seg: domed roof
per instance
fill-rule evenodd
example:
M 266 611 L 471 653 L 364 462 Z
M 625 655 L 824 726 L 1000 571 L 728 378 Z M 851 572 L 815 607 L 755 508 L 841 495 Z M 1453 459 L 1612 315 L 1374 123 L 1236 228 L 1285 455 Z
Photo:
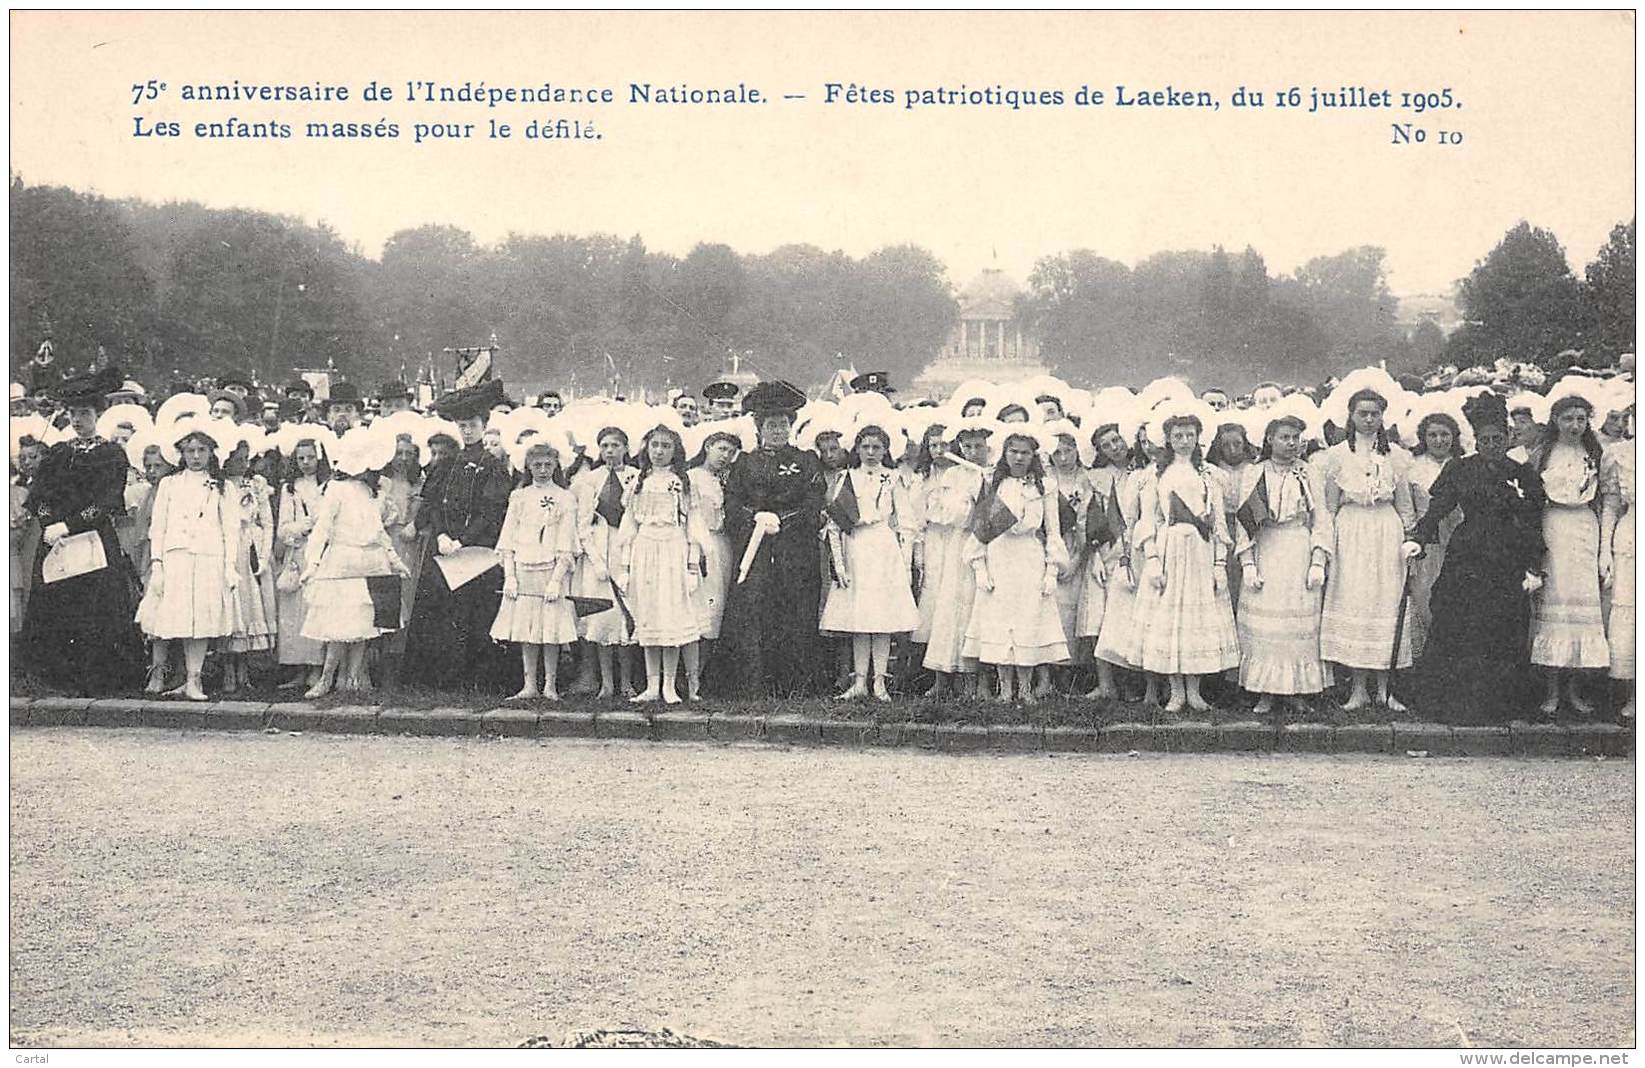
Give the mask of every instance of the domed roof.
M 1001 270 L 990 268 L 982 271 L 965 286 L 958 297 L 962 316 L 979 312 L 993 313 L 1009 315 L 1012 311 L 1015 298 L 1023 292 L 1022 287 Z

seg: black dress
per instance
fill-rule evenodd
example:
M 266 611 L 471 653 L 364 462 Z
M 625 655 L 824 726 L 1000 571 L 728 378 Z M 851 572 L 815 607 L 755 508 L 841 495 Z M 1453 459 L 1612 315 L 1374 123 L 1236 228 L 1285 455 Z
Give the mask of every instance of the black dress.
M 143 645 L 135 624 L 136 578 L 119 545 L 113 521 L 125 513 L 124 498 L 128 460 L 120 446 L 95 438 L 59 443 L 46 452 L 25 504 L 44 529 L 62 522 L 70 534 L 98 531 L 109 567 L 47 585 L 40 580 L 48 547 L 42 544 L 33 564 L 31 588 L 21 633 L 24 668 L 53 686 L 85 694 L 107 694 L 138 683 L 144 670 Z
M 1431 504 L 1414 529 L 1412 539 L 1429 545 L 1438 542 L 1438 524 L 1458 506 L 1464 518 L 1449 540 L 1444 563 L 1431 593 L 1432 624 L 1417 675 L 1423 713 L 1453 723 L 1506 723 L 1523 710 L 1530 686 L 1528 647 L 1531 596 L 1522 589 L 1526 571 L 1541 567 L 1544 551 L 1541 516 L 1546 498 L 1535 470 L 1508 459 L 1475 455 L 1452 461 L 1441 471 L 1430 490 Z
M 725 679 L 730 694 L 743 697 L 790 696 L 811 690 L 818 636 L 821 555 L 818 536 L 825 484 L 817 456 L 788 445 L 774 449 L 761 448 L 743 455 L 733 464 L 725 483 L 725 525 L 733 546 L 730 561 L 733 572 L 717 653 L 716 678 Z M 764 537 L 745 582 L 736 583 L 736 574 L 753 532 L 756 513 L 774 512 L 782 523 L 779 533 Z
M 438 536 L 444 534 L 468 546 L 496 547 L 512 486 L 507 465 L 475 443 L 431 468 L 420 493 L 416 527 L 430 534 L 430 555 L 422 565 L 408 633 L 403 671 L 406 682 L 441 688 L 476 686 L 488 689 L 510 686 L 510 672 L 519 675 L 519 662 L 489 636 L 501 602 L 502 571 L 495 567 L 452 592 L 435 558 Z

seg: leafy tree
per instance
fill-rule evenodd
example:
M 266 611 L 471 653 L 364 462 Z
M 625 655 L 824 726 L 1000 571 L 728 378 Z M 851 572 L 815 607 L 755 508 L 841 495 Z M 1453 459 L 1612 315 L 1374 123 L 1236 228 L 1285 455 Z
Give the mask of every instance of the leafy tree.
M 1563 349 L 1581 347 L 1581 310 L 1579 286 L 1570 269 L 1564 249 L 1553 234 L 1522 221 L 1507 232 L 1499 244 L 1459 283 L 1458 294 L 1464 325 L 1452 334 L 1446 357 L 1461 366 L 1492 362 L 1499 358 L 1534 361 L 1548 368 Z
M 1585 270 L 1584 301 L 1589 330 L 1586 336 L 1589 348 L 1608 363 L 1622 353 L 1636 351 L 1635 279 L 1636 267 L 1635 220 L 1613 227 L 1608 241 Z
M 10 298 L 11 302 L 10 351 L 14 377 L 46 336 L 53 340 L 61 366 L 83 368 L 102 346 L 116 362 L 141 364 L 149 357 L 154 333 L 153 282 L 141 265 L 130 223 L 117 205 L 102 198 L 53 187 L 28 187 L 14 179 L 10 197 L 11 257 Z

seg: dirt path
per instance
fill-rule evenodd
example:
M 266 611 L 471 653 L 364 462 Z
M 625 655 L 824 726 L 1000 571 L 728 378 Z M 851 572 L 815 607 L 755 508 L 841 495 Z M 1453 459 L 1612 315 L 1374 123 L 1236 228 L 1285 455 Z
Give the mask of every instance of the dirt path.
M 749 1044 L 1623 1045 L 1633 1043 L 1633 763 L 1238 756 L 1005 756 L 662 745 L 46 729 L 12 732 L 12 1038 L 14 1044 L 515 1044 L 532 1035 L 627 1023 Z

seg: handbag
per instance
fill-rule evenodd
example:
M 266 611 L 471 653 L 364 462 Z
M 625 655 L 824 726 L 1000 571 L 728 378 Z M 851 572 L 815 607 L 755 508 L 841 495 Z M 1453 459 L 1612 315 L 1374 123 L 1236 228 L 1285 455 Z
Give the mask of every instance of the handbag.
M 286 561 L 276 581 L 276 588 L 278 592 L 289 593 L 297 592 L 301 587 L 301 574 L 296 553 L 287 556 Z
M 42 583 L 48 584 L 83 575 L 106 568 L 108 563 L 100 532 L 91 530 L 77 534 L 66 536 L 50 547 L 42 562 Z

